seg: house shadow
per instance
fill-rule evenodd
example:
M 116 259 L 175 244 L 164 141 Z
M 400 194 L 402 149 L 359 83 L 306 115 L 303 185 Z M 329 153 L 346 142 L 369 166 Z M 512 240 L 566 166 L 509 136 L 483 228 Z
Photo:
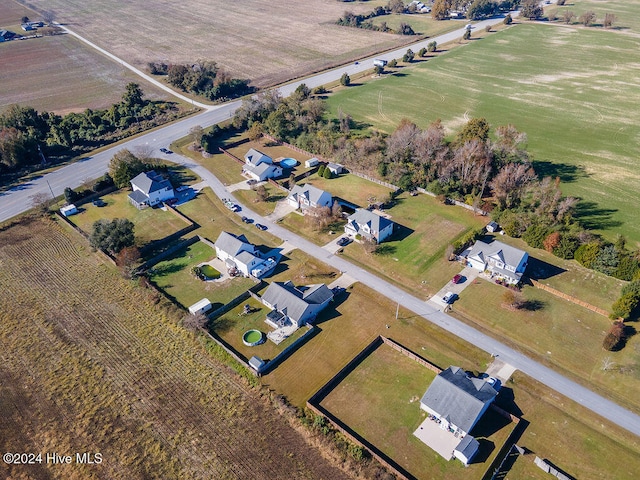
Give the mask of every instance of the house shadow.
M 612 215 L 618 211 L 617 209 L 601 208 L 596 202 L 579 199 L 580 200 L 575 208 L 574 216 L 582 225 L 585 229 L 592 230 L 605 230 L 607 229 L 621 226 L 622 222 L 611 219 Z
M 499 431 L 511 424 L 511 420 L 491 409 L 489 409 L 479 420 L 470 433 L 475 437 L 490 437 Z
M 550 278 L 566 272 L 566 270 L 560 267 L 556 266 L 534 257 L 529 257 L 526 273 L 528 277 L 534 280 L 542 280 Z
M 514 393 L 512 389 L 503 385 L 500 390 L 498 395 L 495 400 L 495 404 L 499 407 L 517 417 L 520 418 L 523 414 L 522 410 L 518 407 L 515 401 Z
M 478 438 L 477 440 L 479 445 L 478 450 L 471 463 L 472 464 L 480 464 L 484 463 L 488 460 L 495 448 L 494 442 L 484 438 Z
M 545 177 L 560 178 L 561 181 L 566 183 L 575 181 L 579 179 L 588 177 L 585 168 L 582 166 L 558 162 L 554 162 L 542 160 L 534 160 L 533 165 L 536 172 L 541 178 Z
M 335 297 L 333 302 L 329 303 L 331 304 L 321 312 L 313 323 L 313 324 L 317 326 L 335 319 L 341 317 L 343 314 L 336 309 L 349 298 L 351 294 L 347 291 L 345 291 Z

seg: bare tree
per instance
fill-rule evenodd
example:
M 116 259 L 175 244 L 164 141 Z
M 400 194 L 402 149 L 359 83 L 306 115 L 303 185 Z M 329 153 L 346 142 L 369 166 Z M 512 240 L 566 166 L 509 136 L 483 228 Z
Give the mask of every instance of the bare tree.
M 611 357 L 607 357 L 602 360 L 602 365 L 601 367 L 602 371 L 609 371 L 613 369 L 616 364 L 616 363 L 611 360 Z
M 502 208 L 509 208 L 519 203 L 528 185 L 536 179 L 536 174 L 529 164 L 519 163 L 521 164 L 512 163 L 504 166 L 489 184 L 496 199 Z
M 617 19 L 615 15 L 611 13 L 606 13 L 603 22 L 603 26 L 606 28 L 611 28 Z
M 321 231 L 327 228 L 333 219 L 332 210 L 328 207 L 313 207 L 315 208 L 310 208 L 305 211 L 305 220 L 312 229 L 316 231 Z
M 205 327 L 209 320 L 209 319 L 204 313 L 200 312 L 196 314 L 189 314 L 184 317 L 182 321 L 182 324 L 184 328 L 194 333 Z
M 30 196 L 31 204 L 34 209 L 35 213 L 41 216 L 45 216 L 49 214 L 54 201 L 50 194 L 42 192 Z
M 139 145 L 135 147 L 133 152 L 136 157 L 141 161 L 145 163 L 149 163 L 155 158 L 153 155 L 153 147 L 147 144 L 145 145 Z
M 579 20 L 584 26 L 588 26 L 595 22 L 596 18 L 596 16 L 595 12 L 588 10 L 589 11 L 585 11 L 581 16 L 580 14 Z
M 189 134 L 191 138 L 197 147 L 201 146 L 201 143 L 204 132 L 203 128 L 199 125 L 196 125 L 189 130 Z
M 264 185 L 260 184 L 254 189 L 256 193 L 256 201 L 259 202 L 264 202 L 268 200 L 269 196 L 269 195 Z
M 568 24 L 572 23 L 575 17 L 575 15 L 573 11 L 569 10 L 564 10 L 562 13 L 561 17 L 562 21 L 568 25 Z

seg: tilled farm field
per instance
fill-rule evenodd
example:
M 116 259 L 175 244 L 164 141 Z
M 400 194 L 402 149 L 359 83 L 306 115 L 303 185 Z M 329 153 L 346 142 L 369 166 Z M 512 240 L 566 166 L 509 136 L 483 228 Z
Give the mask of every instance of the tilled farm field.
M 234 373 L 211 357 L 194 337 L 177 324 L 183 314 L 152 293 L 120 277 L 113 267 L 104 263 L 77 234 L 52 220 L 29 219 L 0 231 L 0 431 L 0 447 L 3 452 L 31 452 L 44 454 L 42 464 L 11 466 L 0 462 L 0 478 L 205 478 L 272 479 L 285 478 L 332 479 L 346 478 L 278 414 L 267 400 Z M 59 464 L 47 464 L 45 454 L 73 455 L 86 452 L 102 454 L 101 464 Z

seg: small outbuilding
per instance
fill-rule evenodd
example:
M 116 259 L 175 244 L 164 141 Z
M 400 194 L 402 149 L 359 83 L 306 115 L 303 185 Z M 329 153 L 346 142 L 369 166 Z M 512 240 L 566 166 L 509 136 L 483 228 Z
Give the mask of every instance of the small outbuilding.
M 318 158 L 314 158 L 311 158 L 305 161 L 305 168 L 310 168 L 318 165 L 319 163 L 319 162 Z
M 66 217 L 76 214 L 80 213 L 79 212 L 77 208 L 74 204 L 70 204 L 61 208 L 60 211 L 61 214 Z
M 206 298 L 204 298 L 189 307 L 189 312 L 194 315 L 201 313 L 205 314 L 205 313 L 209 312 L 212 308 L 212 303 Z
M 260 373 L 265 368 L 266 364 L 266 362 L 259 357 L 257 356 L 252 356 L 248 363 L 250 367 L 256 371 L 258 373 Z
M 473 458 L 477 453 L 479 449 L 479 443 L 474 437 L 470 435 L 466 435 L 460 442 L 456 447 L 453 453 L 454 457 L 460 460 L 466 467 L 471 462 Z
M 499 225 L 496 222 L 492 221 L 486 225 L 486 231 L 491 233 L 498 232 L 500 229 Z
M 327 164 L 326 168 L 330 170 L 332 174 L 337 175 L 343 173 L 344 169 L 342 165 L 340 164 L 330 162 L 330 163 Z

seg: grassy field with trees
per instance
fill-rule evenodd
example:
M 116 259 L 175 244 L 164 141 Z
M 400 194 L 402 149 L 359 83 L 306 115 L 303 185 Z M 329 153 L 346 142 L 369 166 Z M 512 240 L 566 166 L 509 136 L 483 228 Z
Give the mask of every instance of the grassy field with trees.
M 517 26 L 403 71 L 401 76 L 392 75 L 380 80 L 338 92 L 329 97 L 328 102 L 333 118 L 348 114 L 356 121 L 391 133 L 405 117 L 424 127 L 440 117 L 447 132 L 451 133 L 474 117 L 485 117 L 493 126 L 511 124 L 527 135 L 527 146 L 538 174 L 561 178 L 563 193 L 581 198 L 577 213 L 585 225 L 612 238 L 620 232 L 635 244 L 640 241 L 640 227 L 633 219 L 636 185 L 638 181 L 632 125 L 638 121 L 638 112 L 631 107 L 638 94 L 632 86 L 636 68 L 631 52 L 637 51 L 638 41 L 634 37 L 600 29 L 581 29 L 532 25 Z M 588 47 L 590 55 L 576 56 L 572 52 Z

